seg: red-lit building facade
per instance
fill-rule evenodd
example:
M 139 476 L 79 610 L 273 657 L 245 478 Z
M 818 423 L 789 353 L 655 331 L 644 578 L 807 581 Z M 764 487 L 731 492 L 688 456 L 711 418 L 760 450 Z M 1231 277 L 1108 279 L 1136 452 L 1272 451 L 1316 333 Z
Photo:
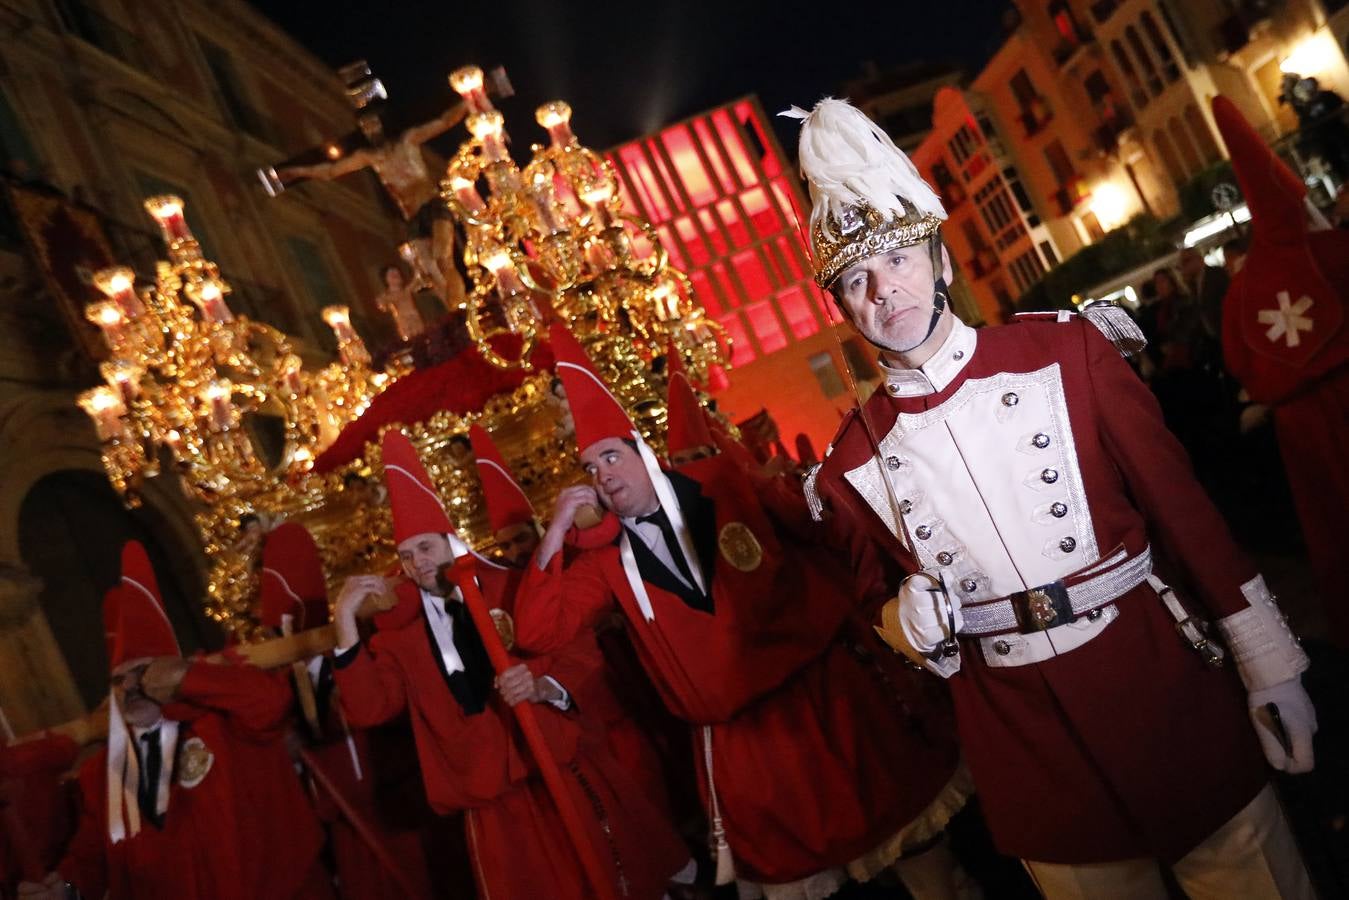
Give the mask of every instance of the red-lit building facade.
M 815 286 L 803 228 L 809 205 L 756 97 L 745 97 L 616 148 L 607 154 L 618 168 L 625 205 L 656 225 L 671 262 L 689 275 L 697 297 L 735 343 L 730 387 L 718 395 L 719 405 L 736 421 L 768 408 L 789 447 L 797 433 L 806 433 L 820 450 L 835 431 L 840 413 L 853 405 L 841 348 L 832 332 L 839 321 L 828 296 Z M 869 373 L 875 368 L 855 344 L 845 351 Z M 852 335 L 844 326 L 838 336 L 845 341 Z

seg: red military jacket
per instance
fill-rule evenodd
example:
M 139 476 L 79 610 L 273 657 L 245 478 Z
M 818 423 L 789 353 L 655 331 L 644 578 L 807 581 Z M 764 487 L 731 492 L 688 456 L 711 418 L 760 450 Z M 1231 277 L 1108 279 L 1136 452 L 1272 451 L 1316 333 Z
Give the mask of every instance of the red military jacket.
M 1195 611 L 1216 619 L 1247 608 L 1256 573 L 1195 479 L 1183 449 L 1163 425 L 1158 404 L 1111 344 L 1083 318 L 1039 318 L 977 332 L 958 322 L 949 339 L 920 370 L 892 370 L 866 407 L 871 437 L 855 415 L 845 422 L 814 482 L 830 531 L 846 544 L 872 610 L 897 593 L 901 575 L 921 569 L 941 574 L 958 603 L 980 602 L 1046 584 L 1123 550 L 1133 557 L 1150 545 L 1158 567 Z M 1176 860 L 1244 806 L 1265 782 L 1264 768 L 1235 675 L 1210 669 L 1178 637 L 1173 618 L 1146 582 L 1118 599 L 1103 615 L 1035 635 L 961 640 L 961 670 L 950 679 L 962 745 L 996 843 L 1003 852 L 1040 862 L 1089 863 L 1144 856 Z M 1037 646 L 1049 655 L 1040 661 L 1017 662 Z
M 939 718 L 940 701 L 859 661 L 843 635 L 856 600 L 844 560 L 822 546 L 800 496 L 785 496 L 778 481 L 755 482 L 729 457 L 720 456 L 684 466 L 670 477 L 711 590 L 711 612 L 691 606 L 659 573 L 642 572 L 655 619 L 645 619 L 624 573 L 616 544 L 583 551 L 564 571 L 559 553 L 544 572 L 533 566 L 517 602 L 517 631 L 521 646 L 542 651 L 591 628 L 618 604 L 639 658 L 671 712 L 690 723 L 711 726 L 711 755 L 717 798 L 739 877 L 765 882 L 790 882 L 850 861 L 874 849 L 925 810 L 953 775 L 957 760 L 951 740 L 924 725 Z M 708 782 L 701 734 L 696 755 L 705 792 Z
M 439 665 L 417 587 L 404 582 L 395 616 L 383 618 L 386 628 L 339 660 L 336 675 L 340 702 L 352 727 L 373 726 L 406 711 L 410 715 L 429 802 L 439 812 L 467 811 L 465 826 L 479 886 L 485 897 L 526 899 L 545 896 L 579 900 L 593 896 L 517 725 L 494 690 L 483 711 L 468 715 L 454 696 Z M 533 707 L 555 760 L 561 765 L 592 842 L 617 884 L 623 882 L 632 898 L 659 898 L 669 878 L 689 857 L 674 833 L 604 752 L 601 735 L 582 716 L 593 681 L 599 678 L 599 656 L 592 637 L 587 635 L 559 646 L 557 654 L 523 659 L 535 676 L 551 675 L 572 695 L 573 705 L 566 713 L 544 703 Z M 493 577 L 503 573 L 479 566 L 480 578 L 487 601 L 509 613 L 509 591 Z
M 305 893 L 323 838 L 282 740 L 291 694 L 283 678 L 248 666 L 195 662 L 182 680 L 179 701 L 164 707 L 165 718 L 179 722 L 176 764 L 162 830 L 146 820 L 137 834 L 113 845 L 108 838 L 106 750 L 93 755 L 81 768 L 82 811 L 79 829 L 58 870 L 88 898 L 161 898 L 179 900 L 290 900 Z

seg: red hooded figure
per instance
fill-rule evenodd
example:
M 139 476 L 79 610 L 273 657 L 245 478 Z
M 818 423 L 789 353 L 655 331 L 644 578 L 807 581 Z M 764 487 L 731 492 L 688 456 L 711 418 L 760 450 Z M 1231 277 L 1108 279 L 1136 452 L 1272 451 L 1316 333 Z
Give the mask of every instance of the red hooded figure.
M 1271 406 L 1281 450 L 1309 554 L 1334 639 L 1341 646 L 1349 646 L 1349 591 L 1339 573 L 1342 549 L 1338 537 L 1349 502 L 1349 471 L 1344 452 L 1349 443 L 1349 327 L 1344 323 L 1349 296 L 1349 231 L 1310 231 L 1305 203 L 1306 186 L 1270 149 L 1227 97 L 1213 99 L 1213 110 L 1251 214 L 1251 246 L 1243 268 L 1231 282 L 1223 306 L 1223 351 L 1226 365 L 1255 402 Z

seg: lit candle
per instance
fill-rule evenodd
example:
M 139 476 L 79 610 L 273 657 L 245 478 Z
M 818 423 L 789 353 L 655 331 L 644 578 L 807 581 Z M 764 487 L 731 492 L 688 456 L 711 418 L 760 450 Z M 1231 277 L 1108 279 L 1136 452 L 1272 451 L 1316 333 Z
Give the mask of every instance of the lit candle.
M 484 211 L 486 206 L 475 186 L 474 182 L 461 176 L 456 175 L 450 179 L 450 186 L 460 204 L 467 210 L 475 213 Z
M 127 360 L 115 360 L 102 363 L 100 367 L 100 372 L 109 385 L 117 389 L 124 402 L 128 404 L 135 400 L 140 394 L 140 380 L 145 371 L 143 367 Z
M 148 212 L 157 222 L 161 228 L 165 242 L 171 245 L 180 241 L 191 239 L 192 235 L 186 224 L 183 201 L 175 195 L 159 195 L 145 199 L 144 205 Z
M 499 111 L 489 110 L 490 111 L 476 113 L 468 118 L 468 129 L 481 144 L 486 158 L 491 162 L 501 162 L 508 158 L 502 137 L 503 117 Z
M 134 290 L 134 271 L 127 266 L 104 268 L 93 275 L 94 284 L 108 299 L 116 304 L 128 318 L 135 318 L 144 312 L 144 307 Z
M 125 337 L 125 330 L 126 318 L 118 304 L 111 300 L 102 300 L 87 305 L 85 315 L 88 320 L 99 327 L 109 348 L 115 351 L 122 345 Z
M 596 223 L 601 227 L 607 228 L 614 222 L 607 203 L 612 195 L 612 189 L 606 182 L 584 191 L 581 198 L 591 210 L 595 218 Z
M 566 102 L 558 100 L 543 104 L 536 111 L 536 121 L 548 131 L 552 148 L 560 150 L 577 143 L 569 124 L 572 110 Z
M 466 66 L 454 71 L 449 77 L 449 82 L 451 86 L 461 97 L 471 112 L 478 113 L 491 110 L 492 106 L 484 90 L 484 76 L 482 70 L 476 66 Z
M 206 403 L 210 426 L 213 431 L 226 431 L 233 425 L 232 384 L 228 379 L 218 379 L 210 382 L 202 391 L 202 396 Z
M 205 278 L 198 282 L 189 282 L 185 287 L 186 294 L 197 306 L 206 322 L 223 323 L 233 321 L 234 317 L 224 300 L 224 290 L 222 284 L 214 278 Z
M 526 289 L 519 277 L 512 262 L 509 252 L 504 248 L 498 247 L 483 258 L 483 265 L 491 271 L 497 282 L 500 291 L 503 295 L 515 295 L 525 293 Z
M 82 392 L 77 399 L 78 406 L 93 420 L 99 439 L 104 442 L 122 438 L 125 433 L 125 424 L 122 417 L 125 412 L 124 403 L 110 386 L 103 385 Z
M 357 338 L 356 334 L 350 323 L 349 309 L 345 306 L 327 306 L 322 311 L 323 319 L 331 328 L 339 344 L 344 345 Z

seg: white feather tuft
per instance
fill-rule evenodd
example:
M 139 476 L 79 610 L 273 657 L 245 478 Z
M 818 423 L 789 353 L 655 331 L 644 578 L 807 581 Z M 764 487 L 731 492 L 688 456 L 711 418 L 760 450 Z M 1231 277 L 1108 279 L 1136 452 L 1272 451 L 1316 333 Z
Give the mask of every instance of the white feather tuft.
M 799 141 L 799 165 L 807 182 L 813 206 L 811 217 L 812 230 L 818 229 L 831 238 L 837 238 L 831 223 L 840 221 L 847 208 L 868 205 L 889 217 L 904 218 L 913 210 L 945 220 L 946 214 L 938 196 L 922 177 L 912 162 L 870 118 L 846 101 L 826 97 L 809 114 L 795 105 L 779 115 L 803 120 Z

